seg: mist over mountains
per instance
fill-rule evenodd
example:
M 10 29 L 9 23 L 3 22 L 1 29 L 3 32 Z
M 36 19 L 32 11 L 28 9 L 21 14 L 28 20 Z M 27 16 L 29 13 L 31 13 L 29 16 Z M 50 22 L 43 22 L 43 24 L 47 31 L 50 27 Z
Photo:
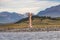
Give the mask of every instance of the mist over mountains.
M 21 14 L 14 12 L 2 11 L 4 12 L 0 12 L 0 24 L 5 24 L 10 23 L 14 23 L 24 18 L 28 17 L 28 13 L 22 14 Z M 36 15 L 41 16 L 45 16 L 56 17 L 60 17 L 60 5 L 56 6 L 51 7 L 37 13 L 39 14 Z
M 18 21 L 24 17 L 22 15 L 15 12 L 0 12 L 0 24 L 12 23 L 14 23 Z
M 42 11 L 38 12 L 38 16 L 45 16 L 56 17 L 60 17 L 60 5 L 56 6 L 54 6 L 50 8 L 48 8 Z

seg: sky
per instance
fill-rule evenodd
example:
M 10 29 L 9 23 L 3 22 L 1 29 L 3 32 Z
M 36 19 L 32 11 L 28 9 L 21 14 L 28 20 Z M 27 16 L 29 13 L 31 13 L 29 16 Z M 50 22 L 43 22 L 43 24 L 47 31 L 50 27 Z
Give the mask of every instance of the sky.
M 0 13 L 2 11 L 15 12 L 19 13 L 20 14 L 25 14 L 27 12 L 31 12 L 35 14 L 36 14 L 40 11 L 45 10 L 47 8 L 49 8 L 53 6 L 60 5 L 60 0 L 0 0 Z

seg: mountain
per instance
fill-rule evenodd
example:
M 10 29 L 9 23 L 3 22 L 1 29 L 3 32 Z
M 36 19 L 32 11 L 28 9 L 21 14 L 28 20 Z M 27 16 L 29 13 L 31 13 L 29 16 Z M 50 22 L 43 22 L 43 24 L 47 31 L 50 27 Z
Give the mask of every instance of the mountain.
M 23 17 L 24 16 L 15 12 L 0 12 L 0 24 L 3 24 L 14 23 L 22 19 Z
M 45 16 L 56 17 L 60 17 L 60 5 L 55 6 L 51 7 L 39 12 L 38 13 L 39 16 Z

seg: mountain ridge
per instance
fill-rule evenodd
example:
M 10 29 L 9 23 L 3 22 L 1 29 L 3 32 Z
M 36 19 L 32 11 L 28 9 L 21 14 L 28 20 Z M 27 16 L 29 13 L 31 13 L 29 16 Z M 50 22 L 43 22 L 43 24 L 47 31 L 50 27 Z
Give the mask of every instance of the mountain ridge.
M 45 16 L 56 17 L 60 17 L 60 5 L 56 6 L 53 6 L 49 8 L 48 8 L 43 11 L 38 12 L 38 14 L 36 15 L 41 16 Z
M 6 24 L 10 23 L 14 23 L 18 21 L 23 18 L 23 15 L 21 14 L 19 14 L 15 12 L 11 12 L 3 11 L 5 12 L 0 12 L 0 24 L 4 24 L 8 23 Z

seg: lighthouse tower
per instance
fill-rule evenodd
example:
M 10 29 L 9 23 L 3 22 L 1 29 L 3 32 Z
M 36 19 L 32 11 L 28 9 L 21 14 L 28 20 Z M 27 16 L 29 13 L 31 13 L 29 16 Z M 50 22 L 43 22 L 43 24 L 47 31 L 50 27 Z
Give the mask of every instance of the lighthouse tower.
M 28 13 L 29 19 L 29 27 L 32 28 L 32 13 Z

